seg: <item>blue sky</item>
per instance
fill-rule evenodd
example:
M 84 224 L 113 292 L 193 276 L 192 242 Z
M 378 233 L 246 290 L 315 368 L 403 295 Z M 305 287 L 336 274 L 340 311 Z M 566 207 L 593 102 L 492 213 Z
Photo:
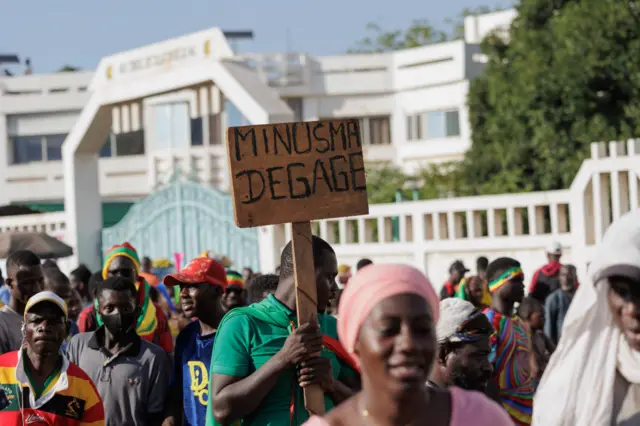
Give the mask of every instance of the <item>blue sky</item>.
M 368 22 L 374 22 L 389 30 L 405 28 L 413 19 L 427 19 L 445 29 L 444 19 L 457 16 L 463 8 L 483 5 L 492 6 L 509 6 L 513 0 L 321 0 L 245 0 L 241 1 L 197 0 L 0 0 L 0 53 L 14 53 L 31 58 L 35 72 L 53 72 L 67 64 L 94 70 L 101 57 L 118 52 L 215 26 L 230 30 L 251 29 L 255 34 L 255 40 L 239 44 L 239 51 L 266 52 L 279 52 L 287 50 L 287 32 L 292 50 L 317 55 L 341 54 L 365 35 L 365 27 Z

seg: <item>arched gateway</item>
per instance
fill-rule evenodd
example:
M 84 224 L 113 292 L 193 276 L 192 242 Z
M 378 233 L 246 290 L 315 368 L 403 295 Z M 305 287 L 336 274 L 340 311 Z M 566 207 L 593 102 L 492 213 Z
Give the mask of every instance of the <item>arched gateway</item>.
M 249 267 L 255 270 L 259 270 L 258 230 L 250 228 L 241 229 L 235 226 L 231 196 L 216 189 L 206 187 L 198 183 L 182 179 L 179 174 L 172 182 L 134 205 L 119 223 L 102 231 L 102 249 L 103 253 L 113 245 L 128 241 L 141 253 L 152 258 L 172 258 L 172 254 L 176 252 L 184 253 L 187 260 L 197 256 L 206 250 L 227 255 L 234 261 L 234 268 Z
M 163 164 L 172 163 L 179 157 L 202 172 L 205 184 L 227 190 L 224 130 L 227 125 L 242 124 L 230 122 L 224 111 L 227 104 L 233 105 L 249 124 L 264 124 L 276 122 L 293 121 L 293 112 L 255 71 L 242 62 L 234 60 L 233 53 L 220 29 L 211 29 L 105 58 L 101 61 L 89 89 L 91 96 L 74 127 L 65 140 L 63 148 L 65 191 L 65 207 L 69 240 L 75 246 L 79 261 L 94 269 L 100 267 L 102 219 L 100 185 L 98 175 L 99 153 L 111 131 L 119 136 L 117 149 L 126 151 L 141 143 L 148 162 L 148 187 L 145 195 L 150 193 L 158 184 L 158 167 Z M 163 99 L 184 99 L 188 115 L 172 122 L 172 107 L 161 109 L 153 108 Z M 193 141 L 185 148 L 176 140 L 196 138 L 202 141 L 197 162 L 191 154 Z M 196 119 L 201 132 L 200 136 L 189 135 L 188 124 L 189 117 Z M 126 177 L 128 170 L 115 171 Z

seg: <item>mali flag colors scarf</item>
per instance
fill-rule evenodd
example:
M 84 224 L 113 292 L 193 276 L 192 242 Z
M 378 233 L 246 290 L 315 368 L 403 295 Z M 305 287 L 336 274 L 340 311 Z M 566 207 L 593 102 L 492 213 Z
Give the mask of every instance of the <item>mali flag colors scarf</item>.
M 158 325 L 156 308 L 150 298 L 150 286 L 143 278 L 139 277 L 136 283 L 138 302 L 142 312 L 138 318 L 136 329 L 138 335 L 148 341 L 152 341 Z M 126 257 L 132 260 L 135 266 L 137 275 L 140 271 L 140 261 L 136 250 L 127 241 L 121 245 L 117 245 L 108 250 L 105 256 L 105 261 L 102 273 L 104 279 L 106 279 L 111 262 L 117 257 L 121 256 Z M 98 326 L 102 326 L 103 322 L 98 311 L 98 300 L 94 300 L 95 305 L 96 318 Z

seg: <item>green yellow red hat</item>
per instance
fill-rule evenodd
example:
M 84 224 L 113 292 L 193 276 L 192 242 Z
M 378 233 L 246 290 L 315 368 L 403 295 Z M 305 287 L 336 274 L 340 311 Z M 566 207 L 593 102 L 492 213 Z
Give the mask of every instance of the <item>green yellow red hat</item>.
M 107 279 L 109 267 L 115 258 L 120 256 L 129 258 L 133 261 L 137 274 L 141 273 L 140 272 L 140 260 L 138 256 L 137 252 L 133 246 L 129 242 L 125 242 L 120 245 L 114 245 L 106 252 L 105 256 L 105 260 L 102 272 L 103 279 Z
M 229 287 L 235 287 L 244 289 L 245 287 L 245 283 L 243 278 L 241 274 L 236 271 L 230 270 L 226 271 L 227 285 Z

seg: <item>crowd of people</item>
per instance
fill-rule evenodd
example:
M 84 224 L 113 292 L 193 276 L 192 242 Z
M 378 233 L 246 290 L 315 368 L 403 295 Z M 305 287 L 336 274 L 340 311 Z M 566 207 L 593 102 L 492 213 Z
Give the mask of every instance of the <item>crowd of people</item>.
M 16 251 L 7 260 L 5 281 L 0 294 L 0 425 L 95 426 L 336 425 L 443 425 L 627 426 L 640 425 L 640 210 L 615 221 L 598 246 L 584 284 L 579 286 L 575 266 L 560 263 L 563 248 L 555 243 L 547 249 L 548 262 L 533 275 L 528 286 L 519 261 L 510 257 L 478 258 L 474 275 L 460 260 L 453 263 L 439 296 L 426 276 L 413 267 L 360 260 L 355 270 L 339 264 L 332 246 L 317 236 L 312 238 L 318 306 L 317 323 L 297 324 L 296 291 L 291 243 L 284 248 L 277 274 L 258 275 L 246 267 L 240 274 L 205 254 L 192 260 L 178 272 L 156 277 L 149 258 L 140 259 L 134 247 L 125 242 L 105 252 L 103 269 L 94 273 L 81 265 L 67 276 L 52 262 L 43 262 L 30 251 Z M 303 388 L 317 386 L 323 391 L 326 415 L 310 415 L 305 406 Z

